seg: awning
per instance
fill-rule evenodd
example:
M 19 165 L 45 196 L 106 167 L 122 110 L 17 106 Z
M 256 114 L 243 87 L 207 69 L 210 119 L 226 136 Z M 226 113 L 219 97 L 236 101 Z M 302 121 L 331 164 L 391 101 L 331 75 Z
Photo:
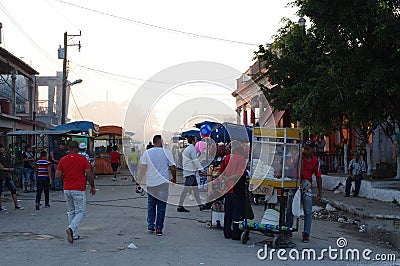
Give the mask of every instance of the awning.
M 11 136 L 30 135 L 62 135 L 67 133 L 71 131 L 69 130 L 20 130 L 18 131 L 8 132 L 7 135 Z

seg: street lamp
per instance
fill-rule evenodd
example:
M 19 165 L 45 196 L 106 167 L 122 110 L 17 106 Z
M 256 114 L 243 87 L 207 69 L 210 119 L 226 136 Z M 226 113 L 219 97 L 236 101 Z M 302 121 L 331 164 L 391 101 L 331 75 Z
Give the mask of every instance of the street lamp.
M 73 82 L 66 83 L 66 84 L 62 89 L 62 111 L 61 120 L 61 124 L 65 124 L 66 122 L 66 89 L 67 85 L 69 87 L 82 82 L 82 79 L 78 79 Z

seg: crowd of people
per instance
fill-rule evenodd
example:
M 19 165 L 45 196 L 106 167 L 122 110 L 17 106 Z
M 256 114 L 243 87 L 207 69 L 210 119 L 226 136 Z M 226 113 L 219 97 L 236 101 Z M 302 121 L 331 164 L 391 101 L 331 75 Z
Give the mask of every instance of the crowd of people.
M 78 228 L 86 212 L 86 185 L 90 184 L 90 191 L 92 195 L 96 194 L 93 174 L 86 151 L 87 147 L 85 143 L 70 141 L 66 151 L 65 144 L 61 143 L 49 154 L 45 151 L 41 151 L 38 158 L 32 150 L 32 146 L 26 145 L 22 155 L 23 171 L 22 187 L 25 193 L 34 192 L 36 188 L 35 208 L 40 211 L 42 194 L 44 191 L 44 208 L 50 208 L 49 192 L 51 188 L 58 190 L 63 190 L 68 212 L 67 240 L 70 244 L 79 239 Z M 165 148 L 161 135 L 155 135 L 145 151 L 141 154 L 134 148 L 130 150 L 128 161 L 132 176 L 136 179 L 136 191 L 139 192 L 142 184 L 146 185 L 148 195 L 147 206 L 147 230 L 161 237 L 163 233 L 170 183 L 176 183 L 176 166 L 171 151 Z M 226 239 L 240 240 L 242 232 L 239 228 L 239 222 L 246 218 L 246 203 L 248 191 L 246 184 L 249 153 L 246 146 L 238 141 L 232 141 L 224 150 L 224 154 L 217 154 L 223 158 L 212 162 L 214 168 L 218 170 L 218 179 L 223 180 L 225 187 L 223 192 L 224 206 L 224 227 L 223 234 Z M 210 162 L 209 155 L 203 155 L 210 150 L 206 141 L 199 140 L 194 136 L 187 136 L 187 145 L 182 154 L 184 187 L 179 199 L 177 212 L 189 212 L 184 203 L 186 197 L 191 189 L 200 211 L 206 209 L 205 203 L 200 196 L 200 178 L 210 176 L 208 169 Z M 320 138 L 315 142 L 310 139 L 303 142 L 303 150 L 301 154 L 300 185 L 301 196 L 304 213 L 304 228 L 302 234 L 302 242 L 309 242 L 311 233 L 312 215 L 313 182 L 312 177 L 316 176 L 317 191 L 316 198 L 321 200 L 322 192 L 322 182 L 318 159 L 315 154 L 323 152 L 324 142 Z M 4 145 L 0 144 L 0 196 L 4 186 L 10 190 L 16 211 L 25 209 L 18 204 L 16 187 L 11 177 L 13 171 L 12 158 L 6 151 Z M 356 152 L 349 165 L 350 175 L 346 181 L 345 197 L 349 196 L 352 182 L 356 182 L 353 196 L 358 196 L 362 179 L 365 172 L 365 164 L 360 158 L 360 154 Z M 115 144 L 110 153 L 113 172 L 113 180 L 116 181 L 120 158 L 118 148 Z M 292 202 L 295 191 L 289 191 L 285 222 L 290 229 L 293 225 Z M 2 205 L 0 197 L 0 210 L 5 210 Z

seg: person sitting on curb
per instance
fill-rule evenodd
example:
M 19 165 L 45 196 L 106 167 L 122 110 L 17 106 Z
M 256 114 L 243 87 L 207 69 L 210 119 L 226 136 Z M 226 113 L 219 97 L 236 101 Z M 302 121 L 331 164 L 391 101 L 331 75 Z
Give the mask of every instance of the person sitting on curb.
M 355 184 L 355 187 L 353 196 L 356 197 L 358 196 L 361 184 L 361 180 L 363 179 L 363 173 L 367 172 L 366 171 L 366 168 L 364 160 L 360 160 L 360 155 L 358 152 L 354 152 L 354 156 L 352 160 L 350 161 L 349 166 L 350 175 L 346 180 L 345 197 L 349 197 L 350 193 L 351 185 L 354 180 Z

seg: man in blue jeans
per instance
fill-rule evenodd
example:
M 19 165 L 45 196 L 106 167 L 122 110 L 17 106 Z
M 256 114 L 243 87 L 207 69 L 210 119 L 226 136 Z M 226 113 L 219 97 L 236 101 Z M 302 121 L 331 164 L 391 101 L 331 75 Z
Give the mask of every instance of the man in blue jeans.
M 96 192 L 93 175 L 87 159 L 78 153 L 79 149 L 78 142 L 74 141 L 71 141 L 68 146 L 69 154 L 65 156 L 60 160 L 56 173 L 56 178 L 64 180 L 64 195 L 68 210 L 68 226 L 66 230 L 68 242 L 71 244 L 80 238 L 77 230 L 86 213 L 86 197 L 85 193 L 86 187 L 86 179 L 90 186 L 90 194 L 95 196 Z
M 304 149 L 302 155 L 302 163 L 300 181 L 301 199 L 303 204 L 304 216 L 304 230 L 302 234 L 302 242 L 306 243 L 309 242 L 309 238 L 311 230 L 312 218 L 312 177 L 315 173 L 317 183 L 318 191 L 317 198 L 318 202 L 322 196 L 322 184 L 321 173 L 319 165 L 318 158 L 313 155 L 315 145 L 313 140 L 307 140 L 304 144 Z M 286 217 L 286 224 L 289 228 L 293 226 L 293 222 L 292 205 L 294 192 L 290 190 L 287 204 Z
M 24 193 L 30 192 L 34 192 L 35 178 L 35 157 L 33 152 L 32 151 L 32 147 L 29 145 L 25 145 L 25 150 L 22 157 L 22 161 L 24 166 L 23 183 L 24 189 Z M 28 192 L 28 183 L 30 185 L 30 189 Z
M 345 196 L 345 197 L 349 197 L 351 188 L 351 185 L 354 180 L 355 184 L 355 187 L 353 196 L 356 197 L 358 196 L 361 184 L 362 178 L 363 180 L 363 175 L 366 171 L 366 168 L 364 160 L 360 160 L 360 155 L 358 152 L 354 152 L 353 157 L 349 164 L 349 168 L 350 176 L 346 179 Z
M 176 168 L 172 153 L 171 151 L 163 148 L 163 141 L 161 135 L 155 135 L 153 138 L 154 147 L 145 151 L 141 160 L 139 175 L 136 186 L 136 192 L 145 177 L 148 195 L 148 209 L 147 207 L 148 215 L 147 220 L 148 226 L 148 230 L 151 234 L 155 231 L 158 236 L 162 236 L 163 232 L 164 223 L 167 201 L 169 193 L 169 174 L 172 174 L 171 182 L 176 183 Z

